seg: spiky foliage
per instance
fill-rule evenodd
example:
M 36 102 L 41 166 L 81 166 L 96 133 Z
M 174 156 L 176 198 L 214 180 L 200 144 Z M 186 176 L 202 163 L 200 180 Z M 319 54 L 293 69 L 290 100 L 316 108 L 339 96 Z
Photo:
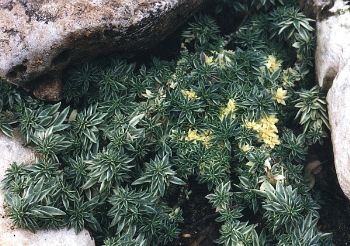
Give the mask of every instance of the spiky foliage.
M 0 81 L 0 132 L 6 135 L 6 136 L 11 137 L 13 134 L 12 126 L 17 123 L 17 116 L 15 112 L 16 108 L 20 107 L 21 102 L 21 98 L 19 93 L 11 86 L 4 81 Z
M 320 245 L 329 236 L 319 232 L 316 226 L 319 207 L 313 198 L 302 171 L 308 146 L 324 137 L 327 120 L 324 96 L 317 88 L 309 90 L 312 80 L 313 29 L 310 21 L 291 3 L 281 7 L 282 1 L 242 1 L 251 14 L 234 34 L 224 37 L 213 18 L 203 15 L 197 17 L 183 32 L 183 41 L 178 59 L 169 62 L 156 59 L 141 64 L 115 58 L 91 65 L 85 65 L 69 72 L 65 87 L 65 101 L 71 107 L 63 107 L 60 103 L 52 105 L 41 103 L 9 88 L 1 98 L 0 130 L 11 136 L 11 125 L 18 126 L 27 144 L 33 146 L 38 152 L 38 161 L 30 166 L 12 164 L 3 183 L 6 190 L 7 212 L 16 226 L 36 230 L 41 228 L 69 226 L 79 231 L 87 227 L 99 242 L 109 246 L 120 245 L 166 245 L 178 236 L 182 219 L 181 205 L 174 197 L 174 192 L 190 194 L 189 177 L 194 177 L 196 181 L 207 185 L 210 194 L 206 196 L 218 213 L 217 221 L 222 225 L 217 243 L 225 245 L 301 245 Z M 254 224 L 243 215 L 250 214 L 260 225 Z M 10 111 L 13 117 L 5 117 Z M 2 119 L 12 119 L 8 123 Z M 229 1 L 236 4 L 240 1 Z
M 295 107 L 299 109 L 298 110 L 296 117 L 300 119 L 299 123 L 303 126 L 307 138 L 313 143 L 317 142 L 322 140 L 322 137 L 326 135 L 325 130 L 330 128 L 326 111 L 326 102 L 324 97 L 321 93 L 319 87 L 314 87 L 309 90 L 303 90 L 298 93 L 299 97 L 296 101 Z

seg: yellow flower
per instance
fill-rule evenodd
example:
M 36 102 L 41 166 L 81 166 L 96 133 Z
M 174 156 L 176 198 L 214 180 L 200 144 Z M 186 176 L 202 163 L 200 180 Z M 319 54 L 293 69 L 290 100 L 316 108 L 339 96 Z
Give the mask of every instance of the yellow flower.
M 234 99 L 229 99 L 229 100 L 225 108 L 223 108 L 220 115 L 220 119 L 223 120 L 228 114 L 232 113 L 232 114 L 234 117 L 233 113 L 235 112 L 236 108 L 236 104 Z
M 254 122 L 246 122 L 245 125 L 248 128 L 254 129 L 257 133 L 257 135 L 258 139 L 271 148 L 272 148 L 276 147 L 274 146 L 280 144 L 279 138 L 277 134 L 278 130 L 275 124 L 279 121 L 278 120 L 275 115 L 269 115 L 271 116 L 266 116 L 261 119 L 258 123 Z
M 208 65 L 212 65 L 213 63 L 213 56 L 209 56 L 205 55 L 205 63 Z
M 278 135 L 275 133 L 274 133 L 270 135 L 262 134 L 261 135 L 262 140 L 264 144 L 265 144 L 270 148 L 272 149 L 276 146 L 274 145 L 279 145 L 280 143 L 279 138 L 278 140 Z
M 270 125 L 270 126 L 275 125 L 278 121 L 278 120 L 275 115 L 271 115 L 269 116 L 265 116 L 265 117 L 261 119 L 261 121 L 264 125 L 264 123 Z M 276 130 L 277 132 L 277 127 Z
M 281 61 L 277 60 L 275 56 L 271 55 L 270 54 L 267 58 L 265 65 L 271 73 L 275 72 L 279 69 L 281 65 Z
M 181 91 L 183 95 L 184 96 L 190 100 L 195 100 L 200 98 L 198 96 L 197 98 L 196 92 L 192 89 L 188 90 L 181 90 Z
M 278 103 L 285 105 L 286 105 L 285 101 L 288 97 L 287 94 L 287 90 L 283 90 L 282 88 L 278 88 L 274 97 L 274 98 L 277 102 Z
M 257 129 L 259 125 L 254 121 L 246 121 L 245 123 L 245 127 L 249 129 L 254 129 L 255 131 L 256 127 Z
M 250 146 L 252 145 L 246 144 L 242 145 L 239 146 L 239 147 L 244 153 L 245 151 L 245 153 L 250 151 L 252 147 Z
M 236 107 L 235 100 L 233 99 L 229 99 L 228 104 L 227 102 L 226 110 L 232 112 L 234 112 Z
M 204 133 L 202 134 L 198 134 L 198 131 L 196 130 L 189 129 L 186 137 L 185 138 L 186 141 L 192 142 L 196 143 L 198 141 L 202 142 L 207 148 L 210 144 L 211 138 L 211 132 L 209 131 L 204 131 Z
M 186 141 L 191 141 L 195 142 L 199 140 L 200 140 L 200 136 L 197 134 L 197 130 L 193 130 L 189 129 L 186 137 L 185 138 Z
M 206 147 L 209 146 L 211 138 L 211 133 L 210 131 L 206 131 L 201 135 L 200 136 L 200 141 L 202 141 L 202 142 Z

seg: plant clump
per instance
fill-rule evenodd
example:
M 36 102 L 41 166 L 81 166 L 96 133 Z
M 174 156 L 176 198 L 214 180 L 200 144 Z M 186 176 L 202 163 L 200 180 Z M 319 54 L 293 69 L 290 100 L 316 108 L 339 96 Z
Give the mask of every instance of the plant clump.
M 313 33 L 312 20 L 306 18 L 292 1 L 253 1 L 242 7 L 250 9 L 249 15 L 237 31 L 224 37 L 212 16 L 200 15 L 183 31 L 183 41 L 178 57 L 170 61 L 155 59 L 145 64 L 121 58 L 113 58 L 86 64 L 68 71 L 63 101 L 53 105 L 41 102 L 18 91 L 5 83 L 1 83 L 0 112 L 0 131 L 8 136 L 12 135 L 13 127 L 19 128 L 26 145 L 33 147 L 38 154 L 37 162 L 30 166 L 14 163 L 7 171 L 3 186 L 6 191 L 7 213 L 15 226 L 32 230 L 65 227 L 73 228 L 78 232 L 85 228 L 91 231 L 97 241 L 107 246 L 128 245 L 166 245 L 178 237 L 183 220 L 181 203 L 174 199 L 174 194 L 190 194 L 189 178 L 194 177 L 196 182 L 207 185 L 209 192 L 206 197 L 217 213 L 217 222 L 222 226 L 216 243 L 225 245 L 331 245 L 329 235 L 321 232 L 316 228 L 319 206 L 303 175 L 303 167 L 309 145 L 322 141 L 326 134 L 328 125 L 324 95 L 313 84 Z M 248 213 L 260 223 L 255 223 L 244 217 Z M 229 2 L 221 1 L 218 10 Z

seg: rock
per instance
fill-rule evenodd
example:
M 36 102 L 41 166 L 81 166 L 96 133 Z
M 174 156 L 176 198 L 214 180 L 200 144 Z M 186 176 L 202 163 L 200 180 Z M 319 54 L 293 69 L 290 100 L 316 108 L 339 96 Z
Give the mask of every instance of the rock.
M 299 0 L 299 3 L 300 7 L 307 16 L 314 19 L 321 15 L 326 11 L 333 6 L 334 2 L 334 0 Z
M 350 48 L 350 15 L 349 6 L 344 2 L 340 0 L 336 0 L 328 11 L 326 15 L 318 16 L 317 25 L 317 45 L 315 59 L 316 72 L 319 85 L 325 90 L 329 90 L 327 96 L 328 112 L 331 129 L 331 133 L 334 156 L 334 161 L 339 184 L 346 196 L 350 199 L 350 106 Z
M 8 246 L 95 246 L 95 243 L 88 232 L 85 230 L 76 235 L 73 229 L 67 230 L 68 229 L 52 230 L 42 230 L 35 233 L 30 232 L 25 230 L 16 229 L 11 231 L 2 231 L 2 235 L 0 237 L 0 241 L 1 245 Z
M 55 78 L 59 77 L 63 69 L 69 64 L 81 62 L 101 54 L 106 54 L 112 51 L 133 51 L 142 50 L 155 45 L 187 20 L 206 0 L 94 0 L 0 0 L 0 78 L 32 90 L 37 81 L 48 81 L 52 76 Z
M 11 222 L 10 218 L 6 217 L 4 209 L 4 194 L 3 190 L 0 190 L 0 245 L 3 246 L 77 246 L 95 246 L 95 242 L 90 236 L 88 231 L 84 230 L 76 235 L 73 229 L 67 230 L 68 229 L 52 230 L 40 230 L 35 233 L 22 229 L 14 228 Z M 0 159 L 0 181 L 4 178 L 5 172 L 12 162 L 31 164 L 35 159 L 34 152 L 27 148 L 24 148 L 18 140 L 11 139 L 0 134 L 0 148 L 1 152 Z
M 340 69 L 329 91 L 327 96 L 329 120 L 331 127 L 331 133 L 334 156 L 334 161 L 339 184 L 346 196 L 350 199 L 350 123 L 350 100 L 349 102 L 350 94 L 350 61 Z
M 339 71 L 345 64 L 350 57 L 350 53 L 348 49 L 350 46 L 350 14 L 349 12 L 342 14 L 337 14 L 337 11 L 343 7 L 347 8 L 350 6 L 341 5 L 342 1 L 337 1 L 337 5 L 334 5 L 329 11 L 329 13 L 333 13 L 333 16 L 329 16 L 326 18 L 319 19 L 317 22 L 317 45 L 315 59 L 316 72 L 319 85 L 326 90 L 330 88 L 334 79 Z
M 315 175 L 319 174 L 320 173 L 322 169 L 322 165 L 320 161 L 318 160 L 314 160 L 307 163 L 304 168 L 304 174 L 305 178 L 309 181 L 309 184 L 310 188 L 313 188 L 315 184 Z

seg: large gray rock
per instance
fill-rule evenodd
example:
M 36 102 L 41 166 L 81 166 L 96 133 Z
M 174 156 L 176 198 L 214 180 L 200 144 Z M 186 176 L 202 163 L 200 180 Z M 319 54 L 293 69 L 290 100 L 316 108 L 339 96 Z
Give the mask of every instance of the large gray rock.
M 76 235 L 73 229 L 67 230 L 68 229 L 52 230 L 41 230 L 34 233 L 27 230 L 16 228 L 11 224 L 11 219 L 6 216 L 4 205 L 4 191 L 0 189 L 0 245 L 3 246 L 95 246 L 95 242 L 90 236 L 88 231 L 84 230 Z M 32 163 L 35 159 L 34 152 L 28 148 L 24 148 L 18 140 L 11 139 L 0 134 L 0 180 L 4 179 L 5 172 L 12 162 L 28 164 Z
M 323 89 L 328 91 L 327 98 L 329 119 L 331 128 L 331 134 L 333 147 L 335 167 L 339 183 L 345 195 L 350 199 L 350 99 L 350 14 L 349 7 L 343 0 L 337 0 L 328 7 L 327 13 L 318 14 L 317 27 L 317 43 L 315 63 L 318 82 Z
M 328 10 L 328 9 L 332 7 L 334 3 L 334 0 L 299 0 L 299 4 L 304 13 L 309 17 L 314 18 L 314 19 L 325 14 Z
M 328 10 L 328 16 L 318 19 L 317 24 L 317 45 L 315 57 L 316 73 L 319 85 L 327 91 L 332 85 L 335 78 L 338 73 L 345 65 L 350 58 L 350 49 L 349 51 L 350 43 L 350 12 L 339 13 L 340 10 L 344 10 L 350 8 L 341 0 L 337 0 L 333 6 Z
M 131 51 L 146 49 L 156 44 L 187 20 L 202 4 L 206 0 L 58 0 L 0 0 L 0 78 L 32 90 L 37 84 L 50 83 L 56 84 L 61 75 L 62 69 L 71 63 L 77 63 L 100 54 L 116 51 Z

